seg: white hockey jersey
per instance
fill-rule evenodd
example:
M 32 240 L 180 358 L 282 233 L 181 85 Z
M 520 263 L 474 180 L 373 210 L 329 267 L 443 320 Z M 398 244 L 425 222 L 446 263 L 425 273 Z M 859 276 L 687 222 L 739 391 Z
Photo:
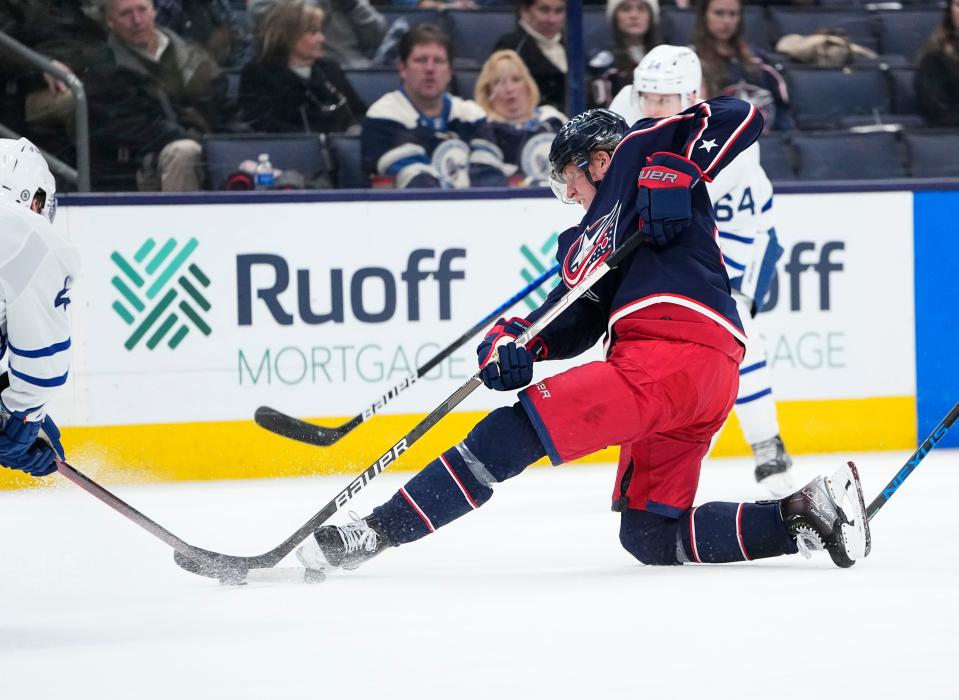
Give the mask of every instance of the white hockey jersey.
M 41 420 L 45 414 L 45 406 L 53 394 L 67 382 L 71 341 L 70 303 L 73 284 L 79 273 L 79 257 L 77 252 L 43 217 L 0 204 L 0 358 L 6 357 L 10 385 L 0 393 L 0 401 L 5 410 L 25 412 L 29 420 Z

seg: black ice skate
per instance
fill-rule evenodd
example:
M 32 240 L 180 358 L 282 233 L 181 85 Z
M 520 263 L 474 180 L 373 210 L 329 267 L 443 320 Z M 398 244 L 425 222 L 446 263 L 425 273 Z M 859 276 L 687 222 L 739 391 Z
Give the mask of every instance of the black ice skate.
M 820 475 L 799 491 L 779 501 L 783 522 L 794 537 L 801 553 L 807 558 L 811 557 L 811 551 L 825 549 L 837 566 L 845 568 L 852 566 L 857 560 L 865 557 L 870 547 L 870 531 L 857 469 L 851 461 L 829 478 Z
M 782 498 L 792 493 L 795 489 L 794 479 L 791 470 L 792 460 L 786 451 L 781 437 L 777 435 L 771 439 L 756 443 L 751 445 L 756 460 L 755 475 L 756 481 L 768 489 L 776 498 Z
M 364 562 L 391 546 L 385 534 L 372 517 L 362 519 L 351 512 L 352 522 L 341 526 L 322 526 L 298 548 L 296 554 L 301 564 L 308 569 L 320 570 L 330 567 L 343 568 L 349 570 L 356 569 Z

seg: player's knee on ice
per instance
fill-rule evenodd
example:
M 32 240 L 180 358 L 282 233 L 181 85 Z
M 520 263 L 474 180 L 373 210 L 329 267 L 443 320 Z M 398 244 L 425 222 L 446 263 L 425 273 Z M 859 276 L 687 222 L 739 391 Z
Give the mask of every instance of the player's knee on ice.
M 680 563 L 677 557 L 678 533 L 678 520 L 658 515 L 642 510 L 627 510 L 621 513 L 620 541 L 622 546 L 640 562 L 647 565 L 675 565 Z

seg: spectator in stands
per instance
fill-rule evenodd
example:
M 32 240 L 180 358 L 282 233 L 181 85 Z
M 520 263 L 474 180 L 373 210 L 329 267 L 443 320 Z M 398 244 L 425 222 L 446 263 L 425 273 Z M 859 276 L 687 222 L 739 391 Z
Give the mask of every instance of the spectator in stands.
M 462 9 L 469 10 L 476 9 L 480 4 L 485 5 L 497 4 L 494 2 L 482 2 L 478 3 L 471 0 L 393 0 L 390 5 L 402 7 L 415 7 L 419 9 L 435 9 L 439 10 L 452 9 Z
M 484 64 L 474 89 L 475 100 L 486 113 L 499 147 L 502 151 L 508 183 L 513 186 L 546 185 L 549 179 L 548 154 L 554 135 L 567 120 L 566 116 L 550 105 L 539 106 L 539 90 L 528 69 L 517 53 L 511 50 L 500 50 L 493 53 Z
M 308 4 L 317 6 L 323 11 L 325 19 L 324 28 L 326 57 L 347 68 L 360 68 L 370 66 L 372 58 L 385 37 L 387 30 L 387 23 L 383 15 L 370 4 L 370 0 L 308 0 Z M 255 35 L 263 18 L 277 0 L 250 0 L 249 7 Z
M 204 134 L 223 129 L 225 119 L 231 115 L 226 103 L 226 79 L 212 57 L 204 49 L 155 24 L 156 11 L 151 0 L 105 0 L 105 16 L 109 33 L 107 42 L 85 76 L 91 111 L 91 139 L 95 181 L 127 175 L 131 165 L 135 168 L 135 185 L 142 191 L 189 191 L 202 189 L 202 149 L 198 139 Z M 120 188 L 132 182 L 118 182 Z
M 49 58 L 62 69 L 80 76 L 87 68 L 107 36 L 97 9 L 89 3 L 67 0 L 0 0 L 0 29 L 30 48 Z M 41 126 L 72 127 L 74 112 L 73 97 L 63 82 L 48 74 L 41 75 L 35 68 L 12 53 L 0 50 L 0 58 L 6 78 L 15 78 L 25 91 L 25 120 L 28 127 Z M 3 119 L 10 126 L 7 115 Z
M 916 94 L 920 112 L 929 124 L 935 126 L 959 127 L 959 0 L 950 0 L 940 23 L 935 29 L 921 52 L 915 79 Z
M 257 132 L 342 132 L 357 123 L 367 109 L 337 63 L 324 57 L 323 10 L 299 0 L 282 0 L 273 4 L 260 23 L 256 37 L 256 59 L 243 68 L 239 89 L 242 118 Z
M 502 155 L 483 110 L 474 102 L 450 95 L 447 91 L 451 78 L 451 43 L 448 35 L 433 24 L 422 24 L 414 27 L 402 37 L 399 47 L 399 75 L 403 89 L 387 93 L 370 107 L 363 123 L 361 142 L 364 169 L 379 179 L 389 180 L 398 188 L 427 187 L 461 188 L 472 186 L 500 186 L 505 184 Z
M 252 39 L 249 31 L 239 19 L 229 0 L 154 0 L 157 12 L 157 23 L 172 30 L 183 38 L 194 42 L 205 48 L 221 66 L 241 66 L 252 58 Z
M 747 44 L 742 19 L 742 0 L 698 0 L 696 6 L 696 19 L 693 32 L 693 45 L 702 63 L 705 92 L 712 96 L 733 95 L 752 102 L 762 111 L 768 128 L 779 129 L 793 128 L 794 122 L 788 108 L 788 91 L 784 79 L 773 67 L 769 65 Z
M 592 57 L 589 63 L 590 72 L 595 76 L 590 80 L 589 101 L 590 107 L 607 107 L 615 95 L 624 87 L 632 83 L 634 69 L 649 50 L 662 43 L 659 34 L 659 18 L 660 10 L 658 0 L 607 0 L 606 13 L 609 20 L 613 44 L 612 52 L 603 50 Z
M 517 52 L 527 66 L 540 90 L 542 103 L 551 105 L 559 110 L 565 109 L 566 95 L 566 77 L 568 70 L 566 48 L 563 39 L 566 7 L 565 0 L 517 0 L 518 19 L 517 28 L 514 32 L 503 36 L 496 42 L 495 49 L 511 49 Z

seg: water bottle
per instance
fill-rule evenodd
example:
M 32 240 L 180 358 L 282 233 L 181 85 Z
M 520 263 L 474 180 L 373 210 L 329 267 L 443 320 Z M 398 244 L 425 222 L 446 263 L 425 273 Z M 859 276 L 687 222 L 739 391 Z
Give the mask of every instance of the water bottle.
M 268 154 L 264 153 L 259 155 L 254 178 L 254 185 L 256 190 L 269 190 L 274 188 L 274 171 Z

